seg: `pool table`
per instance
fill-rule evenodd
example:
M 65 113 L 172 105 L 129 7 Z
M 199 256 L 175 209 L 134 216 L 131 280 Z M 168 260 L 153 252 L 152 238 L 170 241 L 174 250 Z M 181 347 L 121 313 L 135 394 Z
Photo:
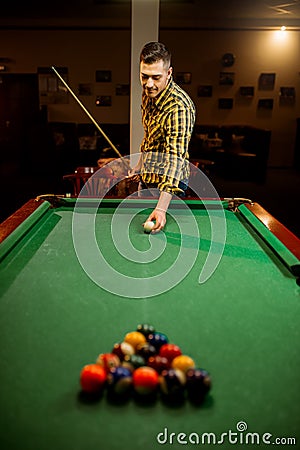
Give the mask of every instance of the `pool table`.
M 263 447 L 270 445 L 300 447 L 300 241 L 257 203 L 235 199 L 216 199 L 175 201 L 171 203 L 164 233 L 144 234 L 142 224 L 153 207 L 153 199 L 87 199 L 41 196 L 28 202 L 0 226 L 0 325 L 1 397 L 0 445 L 3 450 L 126 450 L 191 447 L 221 445 L 225 448 Z M 133 398 L 123 402 L 111 401 L 106 395 L 89 402 L 80 392 L 79 375 L 83 365 L 95 362 L 99 354 L 108 352 L 140 323 L 151 324 L 196 361 L 196 365 L 207 370 L 211 375 L 212 387 L 202 404 L 196 405 L 188 400 L 179 405 L 170 405 L 158 397 L 153 403 Z

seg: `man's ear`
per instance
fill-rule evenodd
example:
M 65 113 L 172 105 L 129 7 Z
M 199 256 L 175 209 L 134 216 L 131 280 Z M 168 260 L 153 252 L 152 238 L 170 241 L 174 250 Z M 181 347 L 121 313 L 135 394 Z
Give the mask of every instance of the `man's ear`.
M 173 72 L 173 68 L 171 66 L 168 70 L 168 74 L 167 77 L 169 80 Z

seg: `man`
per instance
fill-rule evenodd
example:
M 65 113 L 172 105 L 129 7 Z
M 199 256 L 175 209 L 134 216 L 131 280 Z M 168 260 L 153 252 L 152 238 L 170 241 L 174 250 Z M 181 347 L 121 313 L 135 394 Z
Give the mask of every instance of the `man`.
M 188 147 L 195 121 L 195 106 L 187 94 L 172 79 L 171 54 L 164 44 L 157 42 L 150 42 L 142 49 L 140 57 L 140 78 L 143 90 L 142 99 L 142 121 L 144 129 L 144 136 L 141 146 L 141 156 L 137 165 L 130 171 L 128 175 L 140 174 L 141 181 L 139 186 L 143 189 L 159 188 L 159 198 L 155 208 L 147 219 L 156 222 L 152 232 L 158 232 L 163 229 L 166 223 L 166 213 L 173 194 L 182 195 L 187 187 L 189 174 Z

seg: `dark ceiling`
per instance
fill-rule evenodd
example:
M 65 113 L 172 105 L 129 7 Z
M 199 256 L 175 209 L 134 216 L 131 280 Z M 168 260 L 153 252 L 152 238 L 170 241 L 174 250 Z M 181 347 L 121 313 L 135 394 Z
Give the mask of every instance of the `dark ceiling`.
M 185 26 L 212 26 L 223 22 L 228 25 L 232 24 L 236 26 L 256 22 L 262 26 L 267 26 L 273 23 L 285 22 L 295 27 L 300 27 L 300 0 L 243 0 L 160 0 L 160 26 L 177 26 L 181 23 Z M 19 0 L 11 0 L 1 6 L 0 26 L 6 24 L 7 26 L 30 20 L 52 23 L 51 19 L 59 20 L 61 25 L 71 19 L 84 23 L 97 23 L 100 27 L 104 23 L 113 27 L 130 22 L 131 1 L 127 0 L 51 0 L 51 2 L 44 2 L 40 0 L 28 0 L 20 4 Z M 154 1 L 152 0 L 133 0 L 137 1 Z

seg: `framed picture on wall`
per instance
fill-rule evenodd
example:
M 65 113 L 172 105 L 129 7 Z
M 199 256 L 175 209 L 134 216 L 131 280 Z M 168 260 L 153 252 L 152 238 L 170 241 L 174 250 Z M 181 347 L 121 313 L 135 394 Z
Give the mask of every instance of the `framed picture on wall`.
M 295 87 L 280 87 L 280 96 L 283 98 L 295 98 Z
M 239 91 L 241 96 L 245 97 L 249 97 L 249 98 L 254 96 L 254 86 L 241 86 Z
M 263 99 L 259 99 L 258 102 L 258 108 L 260 109 L 271 110 L 273 109 L 273 105 L 274 101 L 272 98 L 267 98 Z
M 62 82 L 58 79 L 56 75 L 53 71 L 51 67 L 38 67 L 37 70 L 38 75 L 39 91 L 39 97 L 40 105 L 57 104 L 62 104 L 69 103 L 69 97 L 68 92 L 66 88 Z M 68 80 L 68 67 L 58 67 L 57 70 L 60 74 L 63 79 L 67 82 Z
M 198 97 L 212 97 L 213 88 L 212 85 L 199 85 L 198 88 L 197 93 Z
M 220 72 L 219 77 L 219 84 L 222 85 L 232 85 L 234 84 L 235 74 L 234 72 Z
M 272 90 L 274 89 L 276 74 L 274 73 L 261 73 L 259 77 L 259 79 L 258 86 L 260 90 Z
M 179 72 L 175 74 L 175 82 L 181 85 L 186 84 L 191 84 L 191 82 L 192 74 L 189 72 Z
M 295 104 L 295 100 L 296 94 L 295 87 L 280 87 L 279 96 L 279 104 L 282 106 L 286 105 L 287 106 L 291 106 Z

